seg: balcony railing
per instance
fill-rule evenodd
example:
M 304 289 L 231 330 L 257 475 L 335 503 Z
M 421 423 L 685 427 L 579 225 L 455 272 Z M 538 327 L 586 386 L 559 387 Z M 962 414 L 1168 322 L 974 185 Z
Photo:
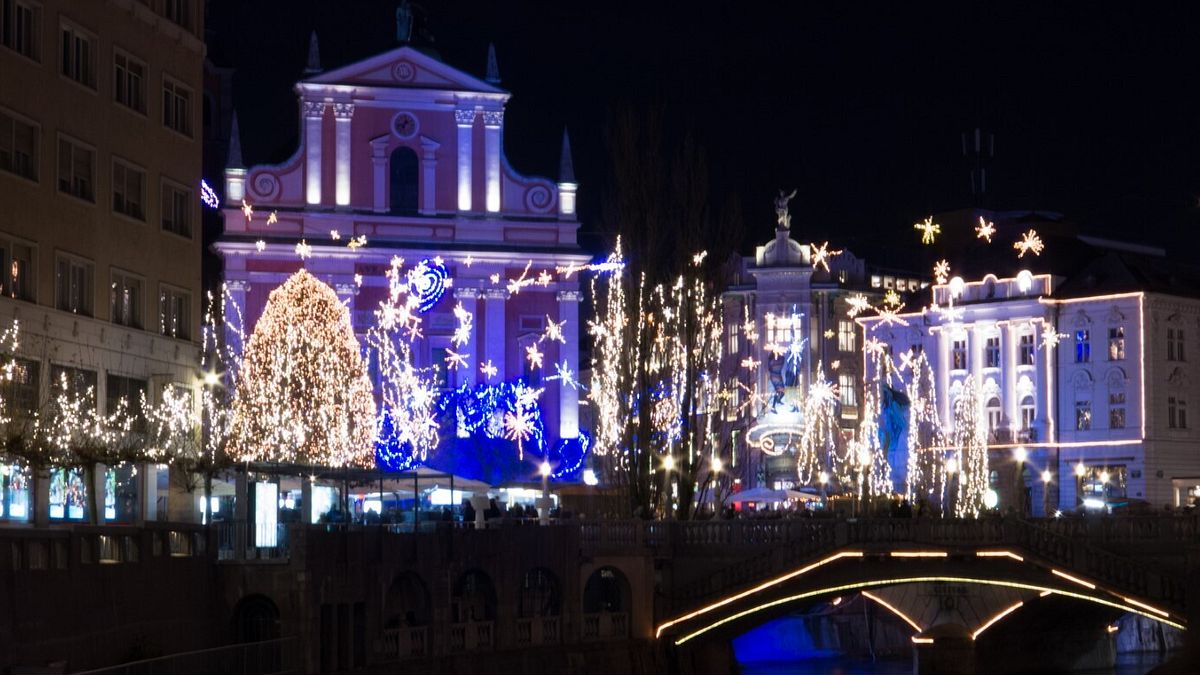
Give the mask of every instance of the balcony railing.
M 598 641 L 628 638 L 629 631 L 628 614 L 615 612 L 600 612 L 583 614 L 582 635 L 583 640 Z
M 425 626 L 411 626 L 384 630 L 376 646 L 377 655 L 384 660 L 394 660 L 426 657 L 429 653 L 429 628 Z
M 485 622 L 473 622 L 450 624 L 449 631 L 448 652 L 455 653 L 492 650 L 494 643 L 494 622 L 489 621 Z
M 217 532 L 218 546 L 218 559 L 222 561 L 248 560 L 277 561 L 287 560 L 290 553 L 290 534 L 287 524 L 271 524 L 236 522 L 214 523 Z
M 556 644 L 561 641 L 561 621 L 559 617 L 535 617 L 531 618 L 518 618 L 516 625 L 516 644 L 521 645 L 543 645 Z

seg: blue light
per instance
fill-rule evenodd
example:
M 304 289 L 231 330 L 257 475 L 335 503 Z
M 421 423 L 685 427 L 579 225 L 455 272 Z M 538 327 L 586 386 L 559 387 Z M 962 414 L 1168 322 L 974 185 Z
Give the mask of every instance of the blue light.
M 419 299 L 418 312 L 423 313 L 427 312 L 435 306 L 444 295 L 449 274 L 447 267 L 440 258 L 425 258 L 413 270 L 408 273 L 409 292 Z
M 385 410 L 378 417 L 375 456 L 377 466 L 385 471 L 394 472 L 408 471 L 417 467 L 420 463 L 414 455 L 411 444 L 406 441 L 402 442 L 395 434 L 392 422 L 392 415 Z
M 576 439 L 561 439 L 556 443 L 552 452 L 552 456 L 557 455 L 557 469 L 549 476 L 553 480 L 571 479 L 583 466 L 590 450 L 591 438 L 586 433 L 581 431 Z
M 200 192 L 202 203 L 209 208 L 216 209 L 221 205 L 218 197 L 215 192 L 206 181 L 202 179 L 200 187 Z

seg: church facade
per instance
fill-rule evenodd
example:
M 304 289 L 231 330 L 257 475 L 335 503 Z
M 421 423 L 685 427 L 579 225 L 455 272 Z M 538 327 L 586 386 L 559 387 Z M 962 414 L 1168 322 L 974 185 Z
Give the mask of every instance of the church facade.
M 333 287 L 350 309 L 360 338 L 375 324 L 375 312 L 388 293 L 387 270 L 397 256 L 409 267 L 425 260 L 445 271 L 445 294 L 422 318 L 422 337 L 414 343 L 416 365 L 435 371 L 444 390 L 522 379 L 545 389 L 540 402 L 548 442 L 579 437 L 578 389 L 541 373 L 559 364 L 579 371 L 579 275 L 557 274 L 556 270 L 589 262 L 577 244 L 576 191 L 566 136 L 559 181 L 521 175 L 504 154 L 505 106 L 511 94 L 500 88 L 492 57 L 487 79 L 479 79 L 407 45 L 362 61 L 322 73 L 311 61 L 306 78 L 295 85 L 300 117 L 300 144 L 294 155 L 282 164 L 242 167 L 235 130 L 226 172 L 223 233 L 214 247 L 223 261 L 225 288 L 244 312 L 245 332 L 249 333 L 272 291 L 301 266 Z M 451 343 L 456 322 L 453 310 L 459 304 L 474 316 L 466 347 Z M 536 366 L 526 358 L 528 346 L 539 343 L 544 365 Z M 562 340 L 542 340 L 549 322 L 562 326 Z M 466 362 L 446 365 L 451 346 Z

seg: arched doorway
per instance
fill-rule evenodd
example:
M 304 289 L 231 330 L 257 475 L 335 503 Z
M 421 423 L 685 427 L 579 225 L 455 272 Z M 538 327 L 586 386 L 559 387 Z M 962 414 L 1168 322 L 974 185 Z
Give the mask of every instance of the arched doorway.
M 239 601 L 234 610 L 233 630 L 234 634 L 234 641 L 238 643 L 255 642 L 273 639 L 280 637 L 280 616 L 278 608 L 272 600 L 262 595 L 249 595 Z
M 393 581 L 388 590 L 384 606 L 385 628 L 390 629 L 405 627 L 417 627 L 429 625 L 431 618 L 431 603 L 428 588 L 417 574 L 410 572 L 404 572 Z
M 562 598 L 560 585 L 557 578 L 549 570 L 542 568 L 535 568 L 528 571 L 523 577 L 518 600 L 518 614 L 519 618 L 550 617 L 558 616 L 561 612 Z
M 494 620 L 496 612 L 496 594 L 494 586 L 489 577 L 481 570 L 469 570 L 460 577 L 454 588 L 452 603 L 452 622 L 459 623 Z
M 628 636 L 632 609 L 632 597 L 629 582 L 623 573 L 614 567 L 606 566 L 593 571 L 586 581 L 583 594 L 583 619 L 582 634 L 585 639 L 593 640 L 620 639 Z
M 418 171 L 418 158 L 416 152 L 410 148 L 401 146 L 395 149 L 391 154 L 389 164 L 389 209 L 392 214 L 413 215 L 417 214 L 419 180 Z

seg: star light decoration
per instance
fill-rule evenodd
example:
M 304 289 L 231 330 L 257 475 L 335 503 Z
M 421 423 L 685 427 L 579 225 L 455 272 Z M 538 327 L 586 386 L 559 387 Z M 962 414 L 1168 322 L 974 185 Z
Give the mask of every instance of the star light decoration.
M 273 210 L 268 216 L 266 223 L 267 226 L 273 225 L 278 223 L 278 214 L 277 210 Z
M 244 199 L 242 199 L 241 209 L 243 213 L 244 217 L 247 222 L 251 222 L 253 217 L 253 206 Z
M 1031 229 L 1023 234 L 1020 239 L 1013 244 L 1013 248 L 1018 251 L 1018 258 L 1022 258 L 1027 252 L 1031 252 L 1036 256 L 1040 256 L 1044 248 L 1044 243 L 1038 235 L 1035 230 Z
M 490 359 L 480 365 L 481 373 L 488 379 L 494 378 L 498 372 L 497 368 Z
M 1040 340 L 1040 347 L 1048 351 L 1056 348 L 1061 340 L 1069 337 L 1068 334 L 1058 332 L 1054 326 L 1047 322 L 1043 324 Z
M 543 365 L 543 353 L 539 351 L 536 343 L 526 346 L 526 357 L 529 362 L 531 367 L 540 369 Z
M 828 250 L 829 241 L 827 241 L 819 245 L 810 242 L 811 260 L 812 267 L 815 271 L 819 266 L 826 272 L 831 271 L 827 260 L 831 257 L 839 255 L 844 252 L 842 249 Z
M 994 235 L 996 231 L 994 223 L 986 220 L 981 216 L 979 219 L 979 225 L 975 227 L 976 237 L 979 239 L 985 239 L 987 243 L 991 243 L 993 234 Z
M 933 269 L 933 273 L 937 284 L 946 284 L 949 278 L 950 272 L 950 265 L 948 261 L 944 259 L 936 262 Z
M 941 233 L 941 226 L 933 221 L 933 217 L 929 216 L 922 222 L 914 224 L 913 227 L 922 233 L 921 243 L 927 245 L 933 244 L 937 235 Z
M 847 314 L 848 318 L 854 318 L 872 307 L 870 301 L 865 295 L 860 293 L 849 296 L 845 299 L 848 307 Z
M 347 247 L 353 250 L 363 247 L 367 245 L 367 239 L 366 235 L 361 235 L 351 238 L 347 243 Z
M 302 261 L 312 257 L 312 246 L 306 242 L 307 241 L 303 239 L 295 245 L 295 253 L 299 256 Z

